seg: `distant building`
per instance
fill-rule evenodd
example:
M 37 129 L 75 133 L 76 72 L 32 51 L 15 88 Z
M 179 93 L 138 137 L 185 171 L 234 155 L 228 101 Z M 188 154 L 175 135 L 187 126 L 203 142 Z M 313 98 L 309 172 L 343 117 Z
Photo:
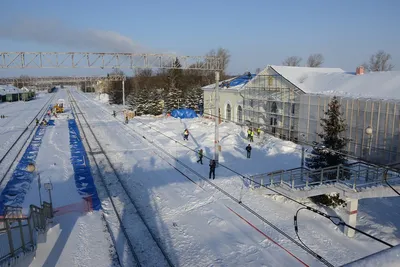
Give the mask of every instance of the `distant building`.
M 35 92 L 26 88 L 20 89 L 11 85 L 0 85 L 0 102 L 12 102 L 21 100 L 24 101 L 28 101 L 35 97 Z

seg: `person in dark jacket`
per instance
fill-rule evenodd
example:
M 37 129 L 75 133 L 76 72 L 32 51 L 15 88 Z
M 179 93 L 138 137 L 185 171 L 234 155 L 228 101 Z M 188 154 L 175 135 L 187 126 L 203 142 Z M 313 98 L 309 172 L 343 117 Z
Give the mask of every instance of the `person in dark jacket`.
M 113 116 L 116 117 L 116 113 L 114 109 L 113 112 Z
M 209 179 L 211 179 L 211 174 L 213 174 L 213 179 L 215 179 L 215 174 L 216 162 L 215 160 L 211 160 L 209 166 L 210 166 Z
M 246 148 L 247 154 L 247 158 L 250 158 L 251 154 L 251 152 L 252 148 L 250 144 L 248 144 L 248 146 Z

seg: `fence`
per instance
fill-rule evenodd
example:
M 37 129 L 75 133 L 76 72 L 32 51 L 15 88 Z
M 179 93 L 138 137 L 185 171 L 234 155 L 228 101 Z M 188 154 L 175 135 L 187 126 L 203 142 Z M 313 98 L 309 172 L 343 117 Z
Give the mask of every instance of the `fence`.
M 22 216 L 22 208 L 18 207 L 5 207 L 6 211 L 4 217 L 0 219 L 0 266 L 10 266 L 13 258 L 14 259 L 22 253 L 32 252 L 35 248 L 37 243 L 37 232 L 46 230 L 47 220 L 53 217 L 52 204 L 43 201 L 42 208 L 30 204 L 30 211 L 29 216 Z
M 341 183 L 354 190 L 361 187 L 366 187 L 384 183 L 386 182 L 384 181 L 400 183 L 400 175 L 398 172 L 385 168 L 377 167 L 359 162 L 349 164 L 347 165 L 339 165 L 316 170 L 312 170 L 305 168 L 296 168 L 288 170 L 284 170 L 268 173 L 255 175 L 250 178 L 263 186 L 275 186 L 286 185 L 292 189 L 317 186 L 325 184 Z M 258 185 L 251 185 L 257 187 Z

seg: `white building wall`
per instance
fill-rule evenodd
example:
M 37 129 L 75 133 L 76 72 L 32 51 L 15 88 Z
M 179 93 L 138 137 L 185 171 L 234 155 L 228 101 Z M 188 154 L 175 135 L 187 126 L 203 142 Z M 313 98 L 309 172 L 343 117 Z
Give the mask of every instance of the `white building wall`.
M 221 89 L 219 93 L 220 98 L 219 105 L 221 118 L 224 120 L 227 119 L 226 115 L 226 109 L 228 102 L 231 107 L 231 120 L 239 124 L 238 111 L 238 107 L 241 106 L 243 111 L 243 98 L 237 90 L 228 90 L 230 89 L 225 90 Z M 208 91 L 204 90 L 204 117 L 211 116 L 215 116 L 215 104 L 214 106 L 215 98 L 215 93 L 213 90 Z M 242 117 L 244 117 L 244 112 L 242 112 Z M 244 119 L 242 118 L 242 122 Z

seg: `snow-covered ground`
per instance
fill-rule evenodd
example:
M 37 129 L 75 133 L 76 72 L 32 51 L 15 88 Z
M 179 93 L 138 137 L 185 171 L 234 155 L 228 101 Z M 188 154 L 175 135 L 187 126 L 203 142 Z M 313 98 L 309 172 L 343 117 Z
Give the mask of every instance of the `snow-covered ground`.
M 0 118 L 0 160 L 4 156 L 18 138 L 47 102 L 52 95 L 45 93 L 37 95 L 36 99 L 25 102 L 26 101 L 10 102 L 0 103 L 0 115 L 7 116 L 4 118 Z M 9 165 L 16 154 L 14 151 L 16 151 L 22 146 L 23 142 L 21 142 L 14 146 L 12 151 L 4 159 L 0 168 L 0 178 L 4 175 Z M 30 134 L 29 128 L 25 135 L 21 138 L 24 140 Z
M 204 158 L 204 165 L 197 163 L 197 154 L 189 148 L 196 150 L 203 148 L 207 157 L 212 157 L 214 142 L 214 125 L 212 121 L 203 118 L 181 120 L 172 118 L 138 117 L 124 125 L 122 111 L 115 120 L 111 115 L 113 109 L 121 112 L 121 107 L 107 104 L 104 96 L 83 93 L 72 90 L 74 97 L 124 183 L 155 237 L 161 244 L 174 266 L 323 266 L 323 264 L 257 217 L 198 177 L 208 178 L 208 160 Z M 47 127 L 36 161 L 42 183 L 51 181 L 54 188 L 52 193 L 54 206 L 58 212 L 46 237 L 42 236 L 35 258 L 27 258 L 19 266 L 118 266 L 110 235 L 106 230 L 101 211 L 86 212 L 81 193 L 77 188 L 74 169 L 71 163 L 71 149 L 67 118 L 65 114 L 54 120 L 56 125 Z M 247 159 L 245 153 L 245 129 L 230 123 L 222 123 L 220 129 L 221 163 L 236 172 L 248 175 L 298 167 L 300 163 L 301 148 L 293 143 L 268 136 L 255 139 L 251 159 Z M 352 239 L 346 237 L 341 229 L 319 216 L 303 211 L 299 217 L 299 232 L 303 242 L 317 253 L 336 266 L 344 264 L 387 248 L 359 234 Z M 253 190 L 239 175 L 226 168 L 220 167 L 216 171 L 216 178 L 212 183 L 229 193 L 290 236 L 296 239 L 293 224 L 293 215 L 300 206 L 280 196 L 272 196 L 264 189 Z M 363 230 L 393 244 L 400 244 L 400 198 L 383 198 L 360 200 L 358 215 L 358 227 Z M 39 194 L 35 176 L 22 206 L 26 209 L 31 203 L 38 204 Z M 322 209 L 329 214 L 342 216 L 346 213 L 342 208 L 332 209 Z M 60 90 L 58 98 L 66 99 L 66 114 L 70 111 L 65 90 Z M 153 142 L 184 164 L 187 168 L 148 142 Z M 181 140 L 184 128 L 189 128 L 190 137 L 188 142 Z M 43 200 L 48 201 L 48 195 L 42 186 L 41 193 Z M 107 204 L 103 198 L 104 192 L 99 192 L 103 207 Z M 316 206 L 303 200 L 307 205 Z M 99 191 L 102 187 L 95 183 Z M 132 215 L 125 213 L 126 218 Z
M 4 155 L 9 148 L 15 141 L 21 133 L 35 117 L 35 116 L 43 106 L 48 100 L 51 94 L 44 93 L 37 95 L 36 99 L 30 101 L 24 102 L 26 101 L 10 102 L 0 103 L 0 115 L 5 115 L 5 118 L 0 119 L 0 158 Z
M 47 126 L 36 160 L 36 166 L 42 185 L 40 190 L 42 201 L 49 201 L 49 195 L 42 184 L 50 182 L 53 184 L 52 196 L 53 206 L 56 211 L 55 216 L 46 235 L 39 236 L 38 247 L 34 258 L 31 254 L 21 262 L 19 266 L 108 266 L 118 266 L 110 236 L 102 218 L 102 211 L 85 212 L 87 206 L 77 189 L 77 182 L 74 177 L 74 171 L 71 161 L 71 154 L 68 118 L 72 118 L 65 90 L 60 90 L 55 97 L 66 99 L 65 114 L 59 114 L 58 118 L 54 118 L 54 126 Z M 40 205 L 39 199 L 38 176 L 34 176 L 22 205 L 26 215 L 30 204 Z
M 164 221 L 183 208 L 167 203 L 178 196 L 182 197 L 188 194 L 180 187 L 189 181 L 176 172 L 170 179 L 170 168 L 159 157 L 146 155 L 146 151 L 137 159 L 137 142 L 131 133 L 123 133 L 118 130 L 110 115 L 113 109 L 121 111 L 121 106 L 113 106 L 98 102 L 98 95 L 86 95 L 87 101 L 83 102 L 84 96 L 80 97 L 79 103 L 85 103 L 86 109 L 97 110 L 97 118 L 92 121 L 96 126 L 100 123 L 112 125 L 108 129 L 104 125 L 102 135 L 120 169 L 126 173 L 125 177 L 141 196 L 137 196 L 140 202 L 150 198 L 155 210 L 152 214 Z M 252 159 L 246 159 L 244 148 L 247 144 L 244 129 L 229 123 L 222 123 L 220 130 L 222 152 L 220 158 L 221 163 L 242 174 L 249 175 L 283 169 L 298 167 L 300 162 L 300 148 L 292 143 L 267 136 L 253 144 Z M 192 135 L 186 145 L 194 149 L 204 148 L 207 156 L 212 156 L 214 128 L 213 122 L 205 119 L 194 119 L 182 120 L 171 118 L 156 118 L 150 116 L 133 119 L 126 127 L 140 131 L 146 138 L 154 141 L 204 177 L 208 176 L 208 163 L 205 159 L 205 166 L 197 163 L 197 154 L 165 136 L 165 135 L 181 142 L 183 130 L 187 127 Z M 340 229 L 328 221 L 311 213 L 303 212 L 299 217 L 300 236 L 309 247 L 335 265 L 343 264 L 387 248 L 361 235 L 357 235 L 352 239 L 347 238 Z M 227 169 L 217 168 L 216 184 L 236 197 L 289 234 L 294 237 L 293 216 L 299 206 L 281 197 L 270 197 L 265 190 L 252 191 L 242 179 Z M 393 244 L 400 243 L 399 224 L 400 213 L 392 207 L 400 207 L 399 198 L 363 199 L 359 204 L 358 226 L 363 230 Z M 244 212 L 253 224 L 266 233 L 307 262 L 317 264 L 307 255 L 302 255 L 302 251 L 259 220 Z M 213 197 L 213 206 L 232 203 L 211 188 L 206 188 Z M 341 216 L 345 216 L 345 211 L 341 208 L 324 210 L 328 213 Z M 179 246 L 179 238 L 174 236 L 174 230 L 169 230 L 174 240 L 169 246 Z M 201 196 L 191 194 L 189 198 L 195 198 L 194 203 L 201 202 Z M 375 214 L 388 212 L 383 221 Z M 179 251 L 179 257 L 184 258 L 187 251 Z M 179 226 L 180 217 L 175 217 L 173 221 Z M 230 241 L 220 238 L 220 243 L 224 245 Z M 95 105 L 105 111 L 101 115 Z M 150 130 L 149 126 L 163 133 Z M 122 121 L 122 112 L 117 114 Z M 223 262 L 229 262 L 229 258 L 224 258 Z M 195 242 L 196 236 L 189 238 Z M 183 169 L 178 163 L 177 168 Z M 132 142 L 136 146 L 131 148 Z M 207 260 L 213 261 L 211 256 Z M 118 139 L 111 136 L 117 135 Z M 190 221 L 184 221 L 189 225 Z M 167 229 L 171 228 L 167 223 Z M 154 150 L 149 148 L 150 153 Z

